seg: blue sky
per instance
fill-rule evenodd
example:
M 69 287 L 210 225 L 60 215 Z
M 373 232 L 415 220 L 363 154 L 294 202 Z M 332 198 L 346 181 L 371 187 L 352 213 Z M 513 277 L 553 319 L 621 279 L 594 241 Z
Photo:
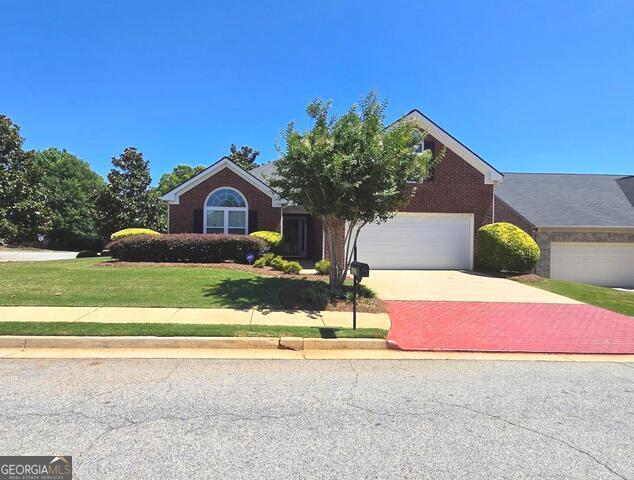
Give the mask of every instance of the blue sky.
M 334 111 L 343 111 L 373 88 L 389 101 L 388 122 L 417 107 L 500 170 L 634 174 L 634 3 L 628 0 L 574 1 L 329 1 L 145 1 L 20 1 L 2 1 L 0 81 L 0 111 L 20 125 L 28 148 L 64 147 L 87 161 L 102 175 L 110 169 L 110 158 L 127 146 L 137 146 L 151 163 L 154 180 L 178 163 L 209 164 L 228 152 L 230 143 L 247 144 L 261 151 L 260 162 L 276 157 L 275 143 L 288 122 L 295 119 L 300 127 L 307 127 L 305 105 L 315 96 L 334 100 Z

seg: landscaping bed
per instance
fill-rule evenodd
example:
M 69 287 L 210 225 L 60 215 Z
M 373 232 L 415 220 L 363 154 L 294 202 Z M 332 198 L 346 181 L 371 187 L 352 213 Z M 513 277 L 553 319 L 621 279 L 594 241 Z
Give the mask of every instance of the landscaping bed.
M 145 336 L 168 337 L 181 336 L 204 337 L 277 337 L 286 336 L 310 338 L 367 338 L 382 339 L 386 337 L 388 331 L 380 329 L 360 329 L 316 327 L 275 326 L 259 325 L 209 325 L 187 324 L 155 324 L 141 323 L 119 324 L 76 322 L 0 322 L 0 335 L 51 336 Z

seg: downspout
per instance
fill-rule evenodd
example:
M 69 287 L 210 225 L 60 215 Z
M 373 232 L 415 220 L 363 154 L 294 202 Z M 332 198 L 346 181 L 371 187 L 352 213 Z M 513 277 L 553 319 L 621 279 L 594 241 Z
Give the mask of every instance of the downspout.
M 492 195 L 492 222 L 490 223 L 495 223 L 495 187 L 497 184 L 497 182 L 493 182 Z

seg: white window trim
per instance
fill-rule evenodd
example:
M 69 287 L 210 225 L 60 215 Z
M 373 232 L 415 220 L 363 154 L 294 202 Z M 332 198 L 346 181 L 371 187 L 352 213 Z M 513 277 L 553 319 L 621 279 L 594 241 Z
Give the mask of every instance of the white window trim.
M 248 225 L 249 217 L 249 205 L 245 196 L 238 190 L 234 188 L 225 186 L 214 189 L 205 199 L 203 206 L 203 232 L 207 235 L 207 212 L 210 210 L 222 210 L 224 215 L 224 233 L 228 234 L 229 227 L 228 216 L 229 211 L 245 211 L 245 220 L 244 235 L 248 234 L 249 230 L 249 223 Z M 210 197 L 219 190 L 230 190 L 238 194 L 243 200 L 245 204 L 245 207 L 217 207 L 207 206 L 207 203 Z

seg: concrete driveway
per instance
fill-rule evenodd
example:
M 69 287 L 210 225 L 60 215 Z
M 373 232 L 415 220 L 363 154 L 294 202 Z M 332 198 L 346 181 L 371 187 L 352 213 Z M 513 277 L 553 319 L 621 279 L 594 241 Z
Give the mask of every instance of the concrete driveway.
M 474 272 L 447 270 L 378 270 L 370 272 L 370 277 L 363 280 L 363 283 L 377 292 L 378 296 L 384 300 L 448 301 L 497 302 L 577 304 L 581 303 L 572 299 L 502 278 L 493 277 Z
M 0 262 L 27 261 L 38 261 L 59 260 L 72 259 L 76 258 L 78 252 L 42 250 L 2 249 L 0 251 Z

